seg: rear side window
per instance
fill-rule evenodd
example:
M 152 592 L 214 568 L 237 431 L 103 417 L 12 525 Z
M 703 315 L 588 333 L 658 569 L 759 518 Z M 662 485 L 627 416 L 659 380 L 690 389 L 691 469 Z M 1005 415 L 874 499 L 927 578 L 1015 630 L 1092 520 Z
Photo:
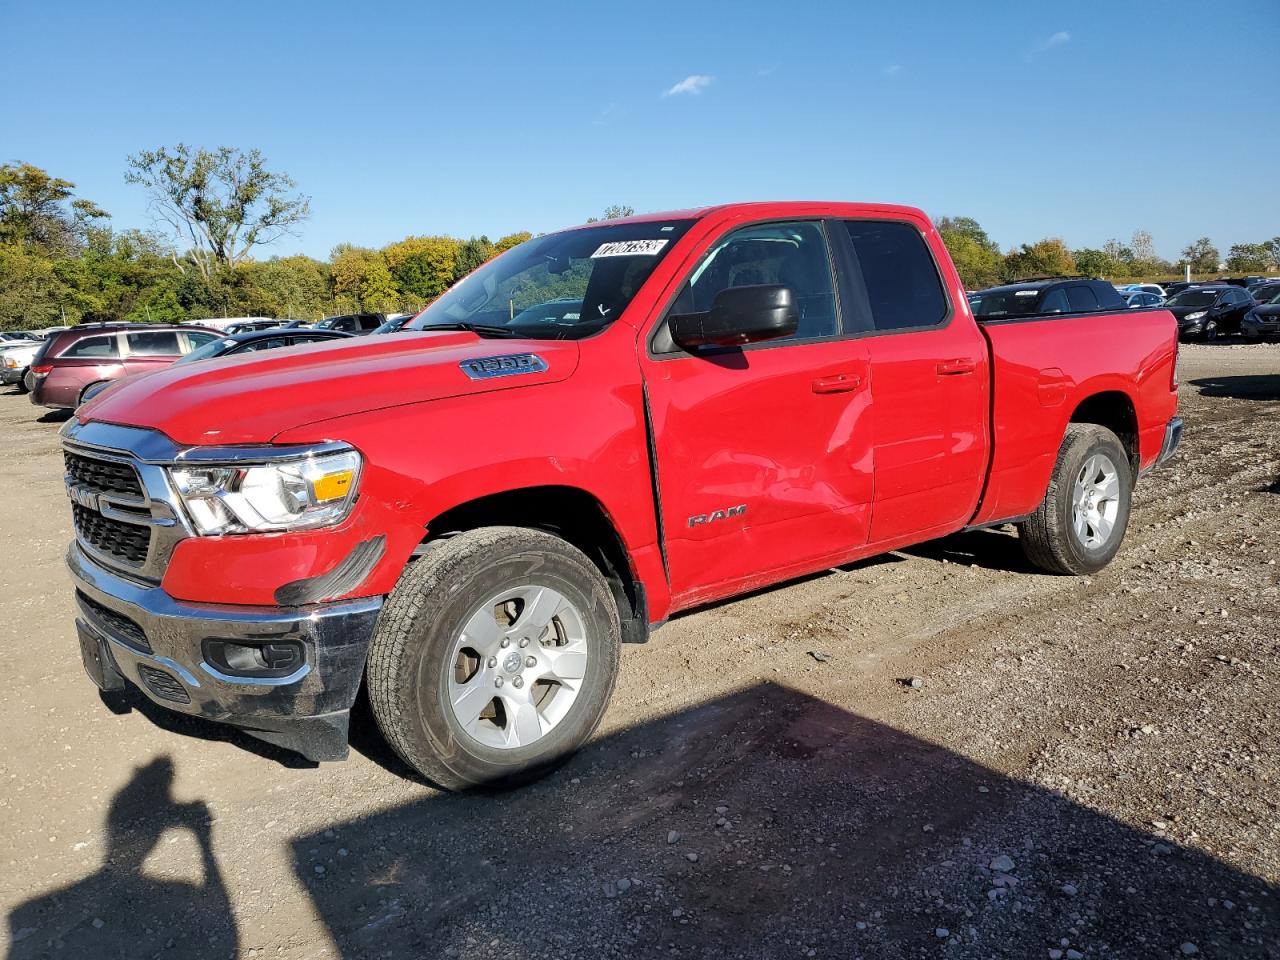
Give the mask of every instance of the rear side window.
M 127 333 L 128 350 L 131 356 L 176 356 L 180 354 L 179 342 L 177 333 L 172 331 L 149 332 Z
M 1096 282 L 1088 285 L 1096 297 L 1099 308 L 1104 310 L 1115 309 L 1127 309 L 1126 302 L 1110 283 Z
M 1073 285 L 1066 290 L 1072 312 L 1097 312 L 1099 305 L 1094 292 L 1090 287 L 1083 285 Z
M 89 337 L 78 340 L 59 355 L 63 358 L 116 358 L 120 356 L 118 341 L 114 334 L 105 336 Z
M 875 330 L 886 331 L 936 326 L 944 321 L 948 313 L 948 306 L 936 265 L 920 232 L 912 224 L 890 221 L 844 221 L 862 278 Z

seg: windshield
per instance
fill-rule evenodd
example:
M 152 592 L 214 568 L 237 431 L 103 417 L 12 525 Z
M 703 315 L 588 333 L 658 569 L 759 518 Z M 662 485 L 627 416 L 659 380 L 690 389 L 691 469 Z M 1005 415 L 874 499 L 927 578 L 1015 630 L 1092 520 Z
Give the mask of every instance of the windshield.
M 194 362 L 217 356 L 227 349 L 235 345 L 238 341 L 230 337 L 216 338 L 176 361 L 176 364 L 181 364 Z
M 1260 291 L 1256 298 L 1260 303 L 1276 304 L 1280 304 L 1280 286 L 1273 288 L 1268 288 Z
M 976 307 L 976 316 L 997 316 L 1030 314 L 1036 312 L 1040 291 L 1036 289 L 1028 289 L 1012 290 L 984 290 Z
M 1221 291 L 1215 290 L 1188 290 L 1174 296 L 1167 302 L 1167 306 L 1187 306 L 1191 307 L 1208 306 L 1216 300 Z
M 689 220 L 607 224 L 541 236 L 519 245 L 462 279 L 413 320 L 410 329 L 423 329 L 438 325 L 469 324 L 506 328 L 514 335 L 539 339 L 579 339 L 599 332 L 618 318 L 664 256 L 693 223 Z

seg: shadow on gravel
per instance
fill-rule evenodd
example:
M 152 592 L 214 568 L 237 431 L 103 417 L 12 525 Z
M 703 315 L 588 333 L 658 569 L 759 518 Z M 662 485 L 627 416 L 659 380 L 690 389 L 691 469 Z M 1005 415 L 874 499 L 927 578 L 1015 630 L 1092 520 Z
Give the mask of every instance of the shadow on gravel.
M 1017 533 L 1011 527 L 1007 529 L 984 529 L 958 533 L 951 536 L 902 549 L 901 553 L 923 558 L 1000 571 L 1044 575 L 1044 571 L 1030 563 L 1023 552 Z
M 318 767 L 318 763 L 307 760 L 295 752 L 270 744 L 232 726 L 181 713 L 158 706 L 139 691 L 127 685 L 124 690 L 113 692 L 99 692 L 99 698 L 114 715 L 125 715 L 135 709 L 162 730 L 198 740 L 232 743 L 237 747 L 291 769 L 312 769 Z
M 1274 957 L 1280 949 L 1280 890 L 1214 859 L 1094 812 L 1054 792 L 1013 780 L 944 749 L 781 686 L 765 684 L 622 732 L 594 744 L 547 780 L 512 792 L 439 796 L 357 818 L 293 842 L 295 869 L 344 957 L 838 957 L 1044 957 L 1064 941 L 1087 957 L 1178 958 L 1187 942 L 1206 957 Z
M 71 418 L 73 411 L 62 409 L 52 409 L 46 411 L 36 418 L 36 422 L 43 423 L 63 423 Z
M 236 957 L 238 938 L 227 890 L 213 852 L 210 812 L 203 802 L 179 804 L 172 799 L 173 764 L 167 756 L 136 770 L 133 778 L 112 800 L 106 816 L 106 855 L 99 871 L 58 891 L 20 905 L 9 915 L 9 960 L 50 957 L 91 958 L 154 956 L 163 953 L 177 957 Z M 144 875 L 142 866 L 168 829 L 191 831 L 200 848 L 203 879 L 198 883 Z M 96 809 L 85 814 L 96 819 Z
M 1269 374 L 1208 377 L 1189 381 L 1193 385 L 1198 387 L 1202 396 L 1255 400 L 1280 400 L 1280 373 Z

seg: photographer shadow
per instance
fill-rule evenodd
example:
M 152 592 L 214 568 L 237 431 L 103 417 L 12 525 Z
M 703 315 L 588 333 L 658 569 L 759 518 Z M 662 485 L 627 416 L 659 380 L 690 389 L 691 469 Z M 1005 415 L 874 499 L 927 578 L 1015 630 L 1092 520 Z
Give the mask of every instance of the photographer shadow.
M 237 955 L 238 939 L 227 890 L 213 853 L 210 811 L 202 801 L 179 805 L 171 795 L 174 773 L 172 761 L 164 756 L 137 770 L 131 781 L 114 796 L 106 817 L 107 849 L 103 864 L 95 873 L 71 885 L 20 904 L 9 916 L 9 960 L 55 956 L 95 958 L 152 956 L 163 951 L 183 957 L 227 957 Z M 143 872 L 145 862 L 168 828 L 189 830 L 196 838 L 200 850 L 203 882 L 154 878 Z

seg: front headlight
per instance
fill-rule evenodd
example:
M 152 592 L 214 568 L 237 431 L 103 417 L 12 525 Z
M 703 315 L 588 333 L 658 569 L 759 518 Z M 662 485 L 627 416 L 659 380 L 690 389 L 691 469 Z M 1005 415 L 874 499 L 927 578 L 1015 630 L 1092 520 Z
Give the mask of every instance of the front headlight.
M 1196 311 L 1186 315 L 1184 319 L 1191 321 L 1200 319 L 1206 316 L 1208 311 L 1204 310 L 1200 311 Z
M 298 454 L 275 462 L 194 464 L 169 467 L 173 483 L 198 534 L 211 535 L 309 529 L 333 524 L 345 519 L 355 499 L 361 465 L 361 456 L 354 449 Z

